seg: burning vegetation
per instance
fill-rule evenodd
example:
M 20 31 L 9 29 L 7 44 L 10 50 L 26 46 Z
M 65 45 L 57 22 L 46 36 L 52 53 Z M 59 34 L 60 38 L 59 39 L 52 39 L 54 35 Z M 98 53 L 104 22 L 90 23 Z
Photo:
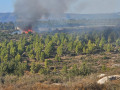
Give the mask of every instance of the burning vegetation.
M 47 19 L 51 16 L 58 17 L 58 18 L 62 16 L 63 16 L 63 15 L 68 9 L 68 8 L 72 2 L 74 0 L 60 0 L 62 1 L 56 0 L 51 0 L 53 1 L 49 3 L 49 6 L 47 2 L 49 2 L 49 0 L 16 0 L 14 7 L 14 12 L 17 17 L 17 22 L 18 24 L 20 20 L 21 21 L 27 25 L 25 27 L 20 25 L 18 25 L 19 27 L 23 29 L 23 33 L 27 33 L 26 34 L 30 32 L 32 32 L 31 26 L 30 28 L 29 26 L 30 24 L 34 24 L 39 20 L 43 19 L 43 18 Z M 57 8 L 56 6 L 57 4 Z M 26 27 L 27 26 L 29 27 Z
M 26 26 L 23 31 L 22 33 L 28 34 L 29 33 L 33 33 L 32 26 L 33 25 L 28 25 L 30 26 Z

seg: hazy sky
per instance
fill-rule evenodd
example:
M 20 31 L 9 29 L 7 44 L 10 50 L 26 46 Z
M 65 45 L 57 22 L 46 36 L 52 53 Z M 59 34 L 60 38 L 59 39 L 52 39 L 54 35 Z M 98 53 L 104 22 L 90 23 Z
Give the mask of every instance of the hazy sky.
M 76 3 L 72 5 L 70 11 L 69 9 L 70 12 L 85 13 L 107 13 L 116 12 L 120 12 L 120 0 L 76 0 Z
M 80 13 L 107 13 L 116 12 L 120 12 L 120 0 L 74 0 L 75 3 L 72 4 L 67 12 Z M 14 1 L 16 0 L 0 0 L 0 12 L 13 12 L 14 10 Z

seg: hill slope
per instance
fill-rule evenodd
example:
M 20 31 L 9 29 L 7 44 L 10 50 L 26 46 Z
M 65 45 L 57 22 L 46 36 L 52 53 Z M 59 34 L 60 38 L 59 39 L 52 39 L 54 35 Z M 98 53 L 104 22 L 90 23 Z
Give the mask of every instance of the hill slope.
M 0 13 L 0 22 L 11 22 L 9 21 L 15 22 L 16 20 L 16 18 L 14 14 L 12 13 Z
M 120 13 L 116 13 L 106 14 L 76 14 L 70 13 L 66 13 L 64 17 L 66 19 L 115 19 L 119 18 L 120 20 Z M 0 22 L 11 22 L 9 21 L 15 22 L 16 20 L 16 16 L 12 13 L 0 13 Z

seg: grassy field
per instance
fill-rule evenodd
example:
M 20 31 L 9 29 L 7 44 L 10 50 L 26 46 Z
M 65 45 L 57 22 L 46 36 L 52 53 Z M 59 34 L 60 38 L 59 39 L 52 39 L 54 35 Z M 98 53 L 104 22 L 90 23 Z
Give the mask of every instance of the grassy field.
M 40 75 L 39 73 L 35 74 L 29 73 L 31 72 L 26 71 L 24 76 L 21 77 L 9 75 L 4 77 L 1 77 L 0 80 L 1 84 L 0 85 L 1 89 L 6 90 L 43 90 L 80 90 L 119 90 L 120 88 L 120 81 L 118 80 L 117 80 L 110 82 L 106 83 L 103 85 L 101 85 L 97 84 L 98 79 L 99 81 L 98 75 L 102 73 L 106 74 L 107 75 L 119 75 L 120 73 L 120 67 L 118 66 L 116 66 L 116 64 L 120 64 L 120 55 L 115 53 L 100 53 L 102 54 L 88 55 L 70 56 L 66 56 L 62 57 L 62 61 L 64 62 L 56 63 L 55 62 L 53 58 L 48 59 L 51 61 L 51 64 L 49 64 L 49 69 L 50 67 L 52 71 L 53 70 L 52 67 L 56 67 L 56 72 L 58 72 L 54 74 L 54 70 L 50 75 Z M 61 75 L 60 72 L 61 69 L 64 65 L 65 64 L 70 68 L 68 69 L 72 69 L 73 64 L 76 64 L 78 68 L 80 67 L 82 62 L 86 62 L 89 67 L 93 70 L 91 74 L 86 76 L 74 76 L 70 77 L 66 75 Z M 105 65 L 106 67 L 105 69 L 101 66 Z

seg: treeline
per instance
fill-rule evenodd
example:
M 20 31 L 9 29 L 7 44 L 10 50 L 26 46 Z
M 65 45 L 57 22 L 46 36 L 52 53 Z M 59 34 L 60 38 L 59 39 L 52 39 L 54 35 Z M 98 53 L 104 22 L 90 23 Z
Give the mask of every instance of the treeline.
M 64 62 L 65 61 L 60 58 L 63 56 L 74 56 L 82 54 L 94 54 L 104 52 L 119 52 L 120 44 L 120 31 L 106 30 L 101 32 L 94 31 L 87 33 L 74 33 L 66 34 L 68 33 L 42 34 L 37 34 L 23 35 L 26 37 L 22 37 L 18 40 L 12 40 L 8 41 L 8 40 L 5 41 L 0 43 L 0 74 L 3 75 L 12 74 L 20 76 L 24 74 L 24 71 L 29 71 L 33 73 L 48 74 L 56 72 L 57 67 L 56 69 L 55 66 L 53 71 L 51 71 L 49 66 L 51 63 L 52 62 L 48 59 L 50 58 L 54 58 L 54 61 L 58 62 L 58 65 L 60 62 Z M 70 76 L 79 75 L 87 75 L 91 73 L 91 70 L 88 68 L 86 63 L 83 63 L 79 69 L 77 65 L 74 65 L 72 69 L 70 69 L 65 65 L 59 72 L 59 73 L 64 74 L 66 74 Z
M 4 23 L 0 22 L 0 30 L 14 30 L 15 28 L 15 26 L 13 22 L 6 22 Z

